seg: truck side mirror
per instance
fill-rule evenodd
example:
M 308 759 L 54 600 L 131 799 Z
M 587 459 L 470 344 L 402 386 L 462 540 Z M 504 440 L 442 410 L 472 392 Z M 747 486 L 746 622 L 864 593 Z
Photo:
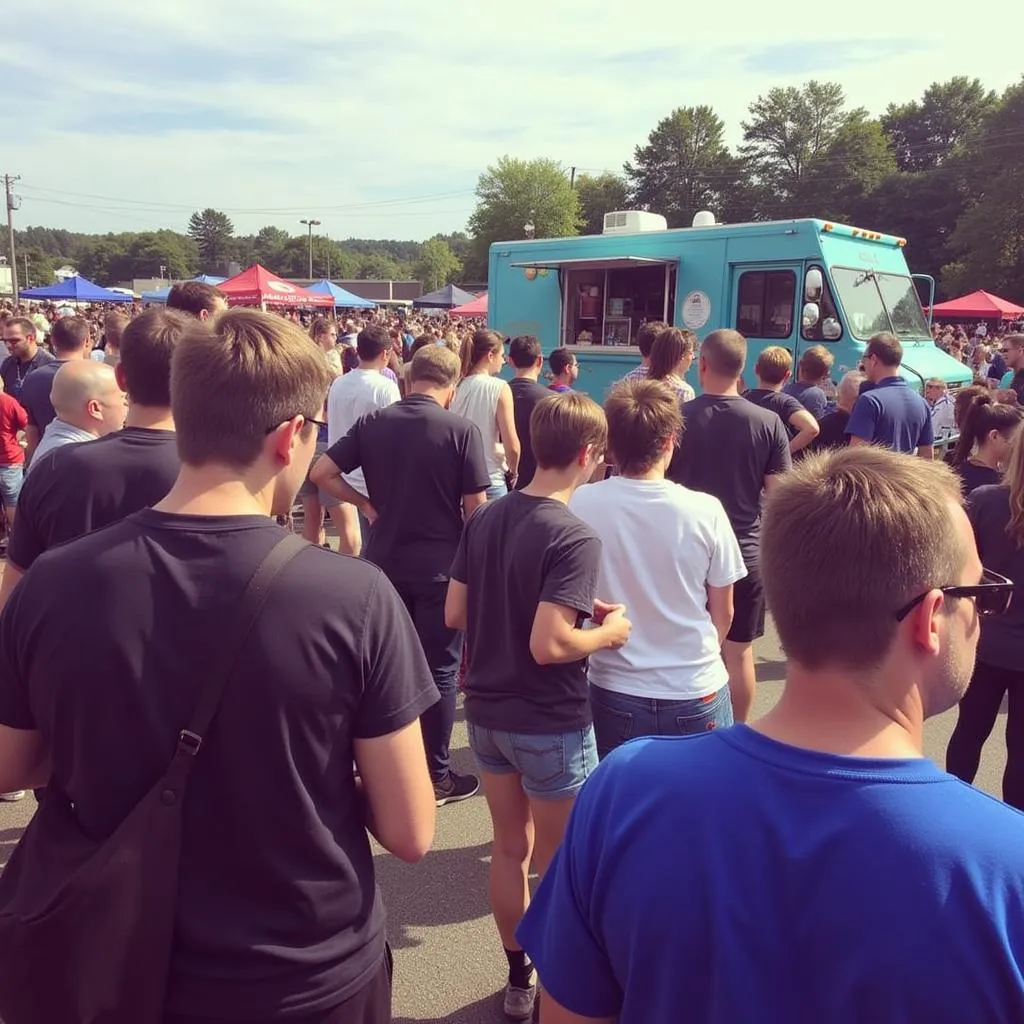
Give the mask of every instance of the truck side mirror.
M 842 335 L 842 328 L 838 321 L 832 317 L 826 317 L 822 326 L 822 331 L 823 337 L 827 340 L 836 340 Z
M 806 272 L 805 279 L 805 302 L 812 302 L 819 299 L 823 290 L 823 281 L 822 272 L 816 268 L 811 268 Z
M 802 325 L 805 330 L 812 329 L 818 322 L 820 318 L 820 310 L 818 304 L 814 302 L 808 302 L 803 306 L 802 315 Z

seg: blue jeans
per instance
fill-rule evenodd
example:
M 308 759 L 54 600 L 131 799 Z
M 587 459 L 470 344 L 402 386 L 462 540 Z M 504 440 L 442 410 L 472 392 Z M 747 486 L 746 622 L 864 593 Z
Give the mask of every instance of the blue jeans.
M 490 484 L 485 492 L 487 501 L 493 501 L 507 494 L 508 488 L 504 473 L 499 473 L 490 475 Z
M 642 736 L 696 736 L 717 728 L 726 728 L 733 724 L 733 712 L 728 684 L 704 698 L 677 701 L 646 698 L 623 694 L 591 685 L 591 701 L 599 757 L 603 759 L 615 748 L 628 740 Z
M 469 742 L 481 771 L 497 774 L 520 773 L 524 791 L 532 798 L 544 800 L 565 799 L 576 795 L 589 775 L 596 769 L 598 760 L 593 727 L 561 733 L 536 735 L 494 730 L 476 726 L 471 721 L 468 725 Z
M 440 701 L 423 713 L 420 719 L 431 779 L 436 783 L 445 781 L 449 773 L 450 741 L 455 718 L 458 674 L 461 661 L 463 637 L 462 631 L 450 629 L 445 624 L 444 607 L 448 584 L 444 581 L 411 581 L 392 580 L 411 617 L 435 684 L 440 694 Z

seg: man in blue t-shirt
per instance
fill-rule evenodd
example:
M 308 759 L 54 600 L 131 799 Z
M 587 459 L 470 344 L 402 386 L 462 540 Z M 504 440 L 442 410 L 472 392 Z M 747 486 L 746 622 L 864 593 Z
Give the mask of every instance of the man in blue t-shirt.
M 922 396 L 908 387 L 907 382 L 899 373 L 903 352 L 900 341 L 891 334 L 883 333 L 870 338 L 862 362 L 862 368 L 871 385 L 870 390 L 864 390 L 853 408 L 846 430 L 852 445 L 880 445 L 902 453 L 916 453 L 923 458 L 934 459 L 934 439 L 930 408 Z
M 1000 388 L 1014 390 L 1019 404 L 1024 404 L 1024 334 L 1013 334 L 1005 337 L 1001 343 L 1000 353 L 1004 359 L 1007 369 L 999 383 Z
M 922 755 L 924 721 L 955 706 L 969 685 L 979 634 L 978 615 L 1005 612 L 1013 585 L 985 580 L 955 475 L 946 465 L 870 448 L 849 448 L 803 461 L 782 477 L 766 499 L 761 554 L 766 599 L 789 659 L 784 692 L 774 709 L 755 723 L 696 736 L 638 739 L 615 750 L 582 787 L 563 843 L 517 933 L 545 986 L 545 1020 L 631 1024 L 810 1021 L 834 1024 L 950 1024 L 1024 1021 L 1024 860 L 1024 815 L 942 772 Z

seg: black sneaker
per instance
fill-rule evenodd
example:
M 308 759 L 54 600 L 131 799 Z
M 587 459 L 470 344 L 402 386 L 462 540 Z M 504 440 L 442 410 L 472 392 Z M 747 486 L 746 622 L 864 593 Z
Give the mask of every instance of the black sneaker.
M 479 779 L 473 774 L 461 775 L 454 772 L 449 772 L 448 776 L 441 782 L 434 783 L 435 800 L 438 807 L 467 799 L 473 796 L 479 791 L 480 785 Z

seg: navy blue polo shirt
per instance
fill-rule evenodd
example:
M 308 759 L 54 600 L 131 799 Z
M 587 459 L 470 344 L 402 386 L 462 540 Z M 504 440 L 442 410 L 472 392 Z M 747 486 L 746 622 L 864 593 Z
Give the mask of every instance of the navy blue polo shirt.
M 872 388 L 858 396 L 846 428 L 846 434 L 857 437 L 869 443 L 881 445 L 899 452 L 914 453 L 919 446 L 928 446 L 935 443 L 929 407 L 922 396 L 909 388 L 905 380 L 899 376 L 882 379 Z

